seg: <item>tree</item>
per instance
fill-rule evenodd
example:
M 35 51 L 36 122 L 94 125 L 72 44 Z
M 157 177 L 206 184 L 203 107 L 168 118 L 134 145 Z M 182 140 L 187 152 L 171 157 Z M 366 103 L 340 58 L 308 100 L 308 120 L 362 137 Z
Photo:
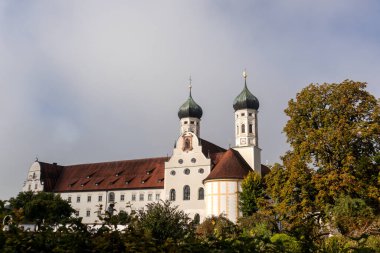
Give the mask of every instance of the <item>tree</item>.
M 16 198 L 9 199 L 10 205 L 16 217 L 22 215 L 25 217 L 20 217 L 21 221 L 34 222 L 40 224 L 43 222 L 47 224 L 53 224 L 62 223 L 72 215 L 75 211 L 66 200 L 64 200 L 58 195 L 53 193 L 41 192 L 36 193 L 30 192 L 20 192 Z
M 182 210 L 178 210 L 178 206 L 172 206 L 170 201 L 159 201 L 161 202 L 150 203 L 146 206 L 147 210 L 145 211 L 140 211 L 138 214 L 138 221 L 135 225 L 137 229 L 141 229 L 152 236 L 156 240 L 160 243 L 164 242 L 170 238 L 174 240 L 179 240 L 184 238 L 186 234 L 190 233 L 191 223 L 190 224 L 191 219 Z
M 264 187 L 261 176 L 257 173 L 252 171 L 242 180 L 242 191 L 239 196 L 239 203 L 244 216 L 249 216 L 258 211 L 260 203 L 264 201 L 265 192 Z
M 379 102 L 375 97 L 365 90 L 365 83 L 346 80 L 341 83 L 324 84 L 320 85 L 311 84 L 298 93 L 295 100 L 291 99 L 285 112 L 290 118 L 284 129 L 288 141 L 292 148 L 293 158 L 303 162 L 316 171 L 312 178 L 317 191 L 316 200 L 322 207 L 328 204 L 332 204 L 341 195 L 346 195 L 356 198 L 362 198 L 374 207 L 379 206 L 380 186 L 378 178 L 380 170 L 379 164 L 375 162 L 375 157 L 379 155 L 380 149 L 380 109 Z
M 376 234 L 380 233 L 380 217 L 375 217 L 373 209 L 368 206 L 362 199 L 354 199 L 348 196 L 342 196 L 338 198 L 334 206 L 328 207 L 328 212 L 330 215 L 330 224 L 334 226 L 342 235 L 358 238 L 365 237 L 372 234 Z

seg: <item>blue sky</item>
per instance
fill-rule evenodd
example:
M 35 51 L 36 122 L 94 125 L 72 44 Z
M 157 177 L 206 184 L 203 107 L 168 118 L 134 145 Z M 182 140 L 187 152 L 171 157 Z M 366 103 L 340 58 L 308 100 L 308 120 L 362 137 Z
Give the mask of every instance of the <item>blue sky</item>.
M 2 162 L 0 182 L 0 199 L 10 198 L 20 191 L 28 169 L 37 155 L 41 161 L 73 164 L 171 155 L 173 144 L 179 133 L 178 108 L 186 99 L 189 74 L 193 80 L 193 97 L 204 110 L 201 128 L 201 137 L 224 147 L 234 144 L 232 103 L 243 87 L 242 70 L 247 68 L 249 89 L 260 99 L 259 134 L 263 162 L 275 163 L 288 148 L 282 131 L 287 119 L 283 112 L 289 100 L 309 83 L 338 82 L 347 79 L 368 82 L 368 91 L 380 98 L 380 1 L 303 1 L 299 0 L 281 1 L 50 1 L 5 1 L 0 2 L 0 80 L 2 91 L 0 95 L 0 158 Z

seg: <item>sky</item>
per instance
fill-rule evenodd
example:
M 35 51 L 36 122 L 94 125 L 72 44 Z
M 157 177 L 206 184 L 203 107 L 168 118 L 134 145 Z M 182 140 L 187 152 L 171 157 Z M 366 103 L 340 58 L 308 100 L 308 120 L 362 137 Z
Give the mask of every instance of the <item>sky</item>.
M 380 1 L 326 0 L 315 1 L 293 0 L 262 0 L 240 1 L 233 0 L 145 1 L 103 1 L 89 0 L 43 1 L 1 0 L 0 6 L 0 199 L 7 199 L 18 194 L 21 190 L 29 168 L 37 157 L 41 161 L 64 165 L 151 157 L 170 156 L 179 133 L 178 109 L 188 97 L 189 76 L 191 75 L 193 99 L 203 108 L 200 137 L 226 148 L 234 145 L 234 121 L 232 103 L 244 86 L 242 73 L 245 68 L 248 75 L 247 82 L 249 89 L 260 100 L 259 119 L 259 145 L 262 149 L 262 162 L 270 164 L 281 162 L 280 158 L 289 148 L 282 130 L 288 118 L 284 113 L 289 100 L 310 83 L 340 82 L 346 79 L 368 82 L 367 91 L 380 98 Z

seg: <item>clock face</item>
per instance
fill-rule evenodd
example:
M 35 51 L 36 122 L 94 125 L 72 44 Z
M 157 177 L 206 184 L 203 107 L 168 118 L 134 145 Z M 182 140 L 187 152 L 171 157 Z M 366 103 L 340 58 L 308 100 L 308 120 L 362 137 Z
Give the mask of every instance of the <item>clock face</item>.
M 246 139 L 241 139 L 240 142 L 242 144 L 246 144 Z

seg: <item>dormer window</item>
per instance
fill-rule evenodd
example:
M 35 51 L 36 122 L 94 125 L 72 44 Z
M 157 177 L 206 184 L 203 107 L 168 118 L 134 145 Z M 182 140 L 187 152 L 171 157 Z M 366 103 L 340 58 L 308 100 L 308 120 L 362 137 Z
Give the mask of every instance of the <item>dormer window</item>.
M 151 169 L 146 171 L 146 174 L 149 175 L 152 173 L 155 168 L 153 168 Z

